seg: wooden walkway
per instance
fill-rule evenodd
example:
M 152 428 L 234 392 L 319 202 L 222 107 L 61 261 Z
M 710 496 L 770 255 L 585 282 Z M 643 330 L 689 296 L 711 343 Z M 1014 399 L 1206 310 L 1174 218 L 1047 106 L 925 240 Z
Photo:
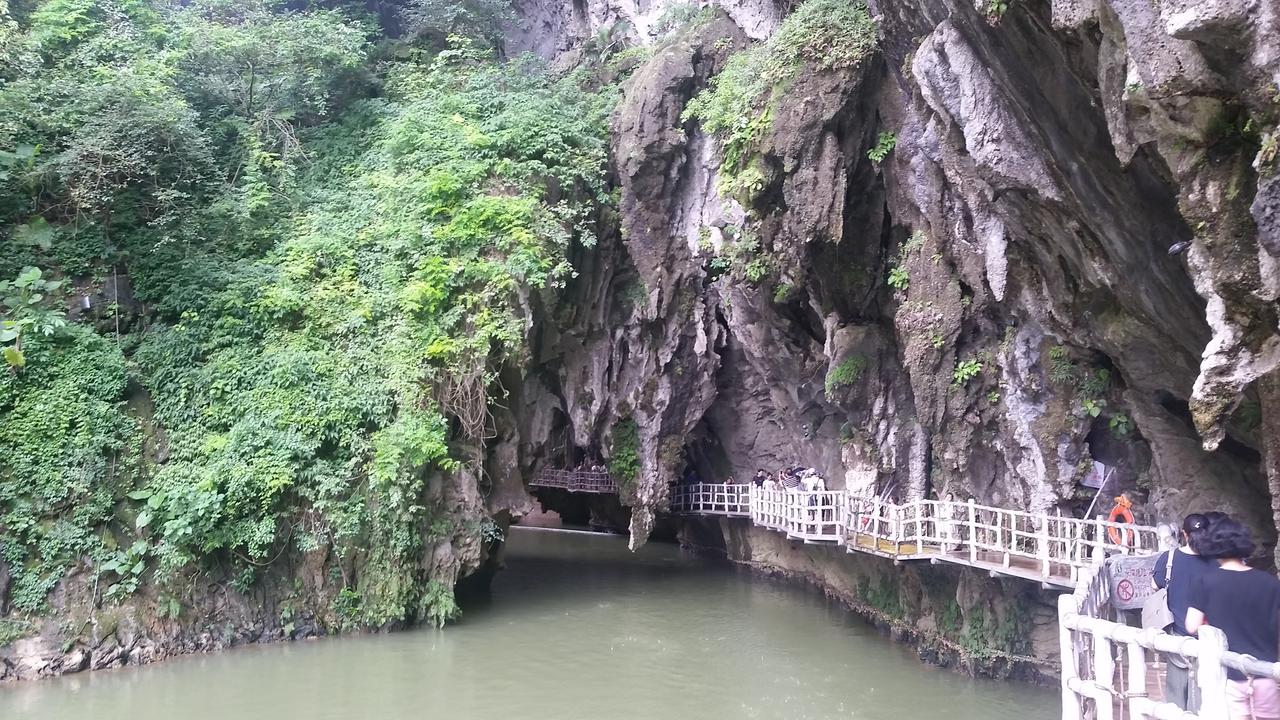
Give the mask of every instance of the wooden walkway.
M 856 497 L 841 491 L 813 492 L 759 489 L 746 484 L 700 484 L 675 487 L 671 507 L 678 514 L 750 518 L 752 523 L 810 544 L 826 544 L 901 561 L 925 561 L 963 565 L 988 571 L 991 575 L 1017 577 L 1063 588 L 1075 588 L 1079 578 L 1099 556 L 1156 552 L 1159 543 L 1155 527 L 1038 514 L 966 503 L 920 500 L 901 504 Z

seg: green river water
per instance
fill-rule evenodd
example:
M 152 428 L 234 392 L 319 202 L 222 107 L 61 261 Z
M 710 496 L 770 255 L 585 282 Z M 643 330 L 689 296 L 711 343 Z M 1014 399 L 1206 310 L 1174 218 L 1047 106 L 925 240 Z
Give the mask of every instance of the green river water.
M 1060 714 L 1056 692 L 1017 684 L 978 680 L 922 665 L 913 655 L 813 591 L 755 577 L 722 562 L 698 558 L 668 545 L 652 544 L 632 555 L 621 537 L 516 528 L 511 533 L 506 569 L 496 577 L 490 597 L 467 604 L 462 621 L 444 631 L 428 630 L 250 647 L 213 655 L 181 658 L 154 665 L 0 687 L 0 719 L 83 720 L 384 719 L 476 720 L 494 718 L 533 720 L 740 720 L 750 718 L 892 720 L 1048 720 Z

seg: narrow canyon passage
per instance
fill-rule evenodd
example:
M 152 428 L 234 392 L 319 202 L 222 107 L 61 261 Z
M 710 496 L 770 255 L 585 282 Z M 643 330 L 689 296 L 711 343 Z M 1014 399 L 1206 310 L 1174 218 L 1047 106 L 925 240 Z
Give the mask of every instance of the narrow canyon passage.
M 304 717 L 314 719 L 374 717 L 386 720 L 447 717 L 465 720 L 506 716 L 531 720 L 599 717 L 654 718 L 854 718 L 864 720 L 949 717 L 958 720 L 1045 720 L 1058 715 L 1058 697 L 1050 690 L 969 678 L 922 664 L 908 651 L 811 591 L 754 577 L 729 565 L 692 556 L 671 545 L 654 542 L 632 555 L 622 537 L 516 528 L 512 530 L 506 571 L 499 573 L 488 596 L 470 600 L 463 621 L 444 632 L 429 630 L 256 647 L 125 671 L 95 673 L 9 687 L 0 692 L 0 718 L 131 720 Z

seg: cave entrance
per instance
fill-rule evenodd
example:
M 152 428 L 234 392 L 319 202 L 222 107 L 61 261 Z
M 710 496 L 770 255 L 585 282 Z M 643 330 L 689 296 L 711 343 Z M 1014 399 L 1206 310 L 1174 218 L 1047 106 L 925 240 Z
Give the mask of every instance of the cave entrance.
M 520 524 L 585 529 L 617 533 L 627 532 L 630 522 L 630 508 L 623 506 L 617 494 L 574 493 L 563 489 L 533 487 L 529 492 L 539 502 L 540 512 L 523 517 Z
M 522 517 L 519 524 L 587 529 L 613 532 L 625 532 L 630 523 L 630 509 L 622 505 L 616 493 L 580 492 L 571 487 L 549 487 L 537 485 L 530 481 L 526 490 L 539 502 L 539 511 Z M 600 447 L 584 447 L 574 444 L 569 418 L 558 409 L 553 416 L 548 449 L 542 463 L 535 464 L 539 472 L 548 471 L 592 472 L 606 470 Z
M 677 473 L 678 482 L 687 484 L 693 482 L 722 483 L 732 476 L 734 465 L 718 436 L 704 418 L 686 438 L 682 451 L 683 465 Z M 749 478 L 735 478 L 735 482 L 747 482 Z

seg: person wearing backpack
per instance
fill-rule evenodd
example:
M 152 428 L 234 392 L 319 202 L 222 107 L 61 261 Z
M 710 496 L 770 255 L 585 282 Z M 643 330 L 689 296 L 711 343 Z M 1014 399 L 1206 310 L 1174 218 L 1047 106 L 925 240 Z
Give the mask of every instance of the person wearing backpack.
M 1194 513 L 1184 517 L 1180 534 L 1180 547 L 1158 555 L 1153 572 L 1153 585 L 1160 591 L 1147 600 L 1149 607 L 1143 607 L 1143 625 L 1183 636 L 1189 635 L 1185 622 L 1190 601 L 1191 587 L 1202 577 L 1216 570 L 1216 563 L 1198 554 L 1194 548 L 1207 532 L 1210 524 L 1206 515 Z M 1191 678 L 1187 660 L 1179 655 L 1166 653 L 1166 700 L 1187 711 L 1197 712 L 1199 708 L 1198 688 Z

